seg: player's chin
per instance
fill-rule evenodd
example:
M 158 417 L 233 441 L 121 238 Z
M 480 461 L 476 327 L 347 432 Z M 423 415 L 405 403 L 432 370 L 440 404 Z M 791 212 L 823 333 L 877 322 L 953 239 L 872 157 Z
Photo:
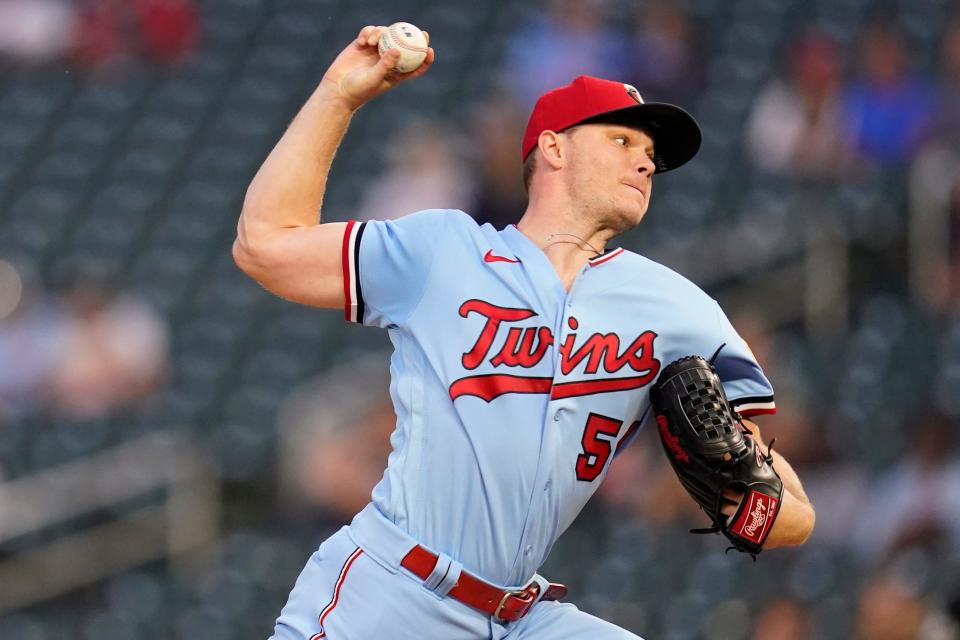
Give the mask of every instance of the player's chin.
M 645 216 L 648 208 L 645 202 L 632 202 L 621 209 L 621 218 L 623 222 L 624 231 L 637 226 L 641 223 Z

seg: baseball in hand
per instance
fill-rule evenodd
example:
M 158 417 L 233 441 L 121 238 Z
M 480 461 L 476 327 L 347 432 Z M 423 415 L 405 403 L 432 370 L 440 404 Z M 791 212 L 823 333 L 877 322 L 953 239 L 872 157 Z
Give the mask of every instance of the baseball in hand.
M 390 49 L 398 49 L 402 52 L 394 68 L 401 73 L 408 73 L 418 68 L 426 58 L 428 50 L 428 42 L 423 32 L 417 26 L 404 22 L 397 22 L 386 28 L 381 35 L 378 44 L 378 50 L 381 57 Z

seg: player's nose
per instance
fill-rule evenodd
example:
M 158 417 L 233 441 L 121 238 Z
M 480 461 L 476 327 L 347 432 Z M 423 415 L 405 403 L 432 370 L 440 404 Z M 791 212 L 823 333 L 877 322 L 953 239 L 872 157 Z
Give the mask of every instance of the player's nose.
M 652 158 L 645 154 L 642 154 L 638 159 L 636 166 L 636 171 L 645 177 L 651 177 L 656 172 L 656 166 Z

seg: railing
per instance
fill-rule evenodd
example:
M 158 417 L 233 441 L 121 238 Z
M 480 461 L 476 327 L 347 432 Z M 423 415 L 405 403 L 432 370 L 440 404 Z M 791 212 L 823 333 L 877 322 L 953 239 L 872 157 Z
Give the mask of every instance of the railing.
M 217 479 L 198 447 L 180 433 L 152 434 L 77 461 L 0 484 L 0 615 L 10 612 L 144 564 L 163 559 L 170 560 L 175 571 L 189 569 L 186 554 L 211 545 L 219 536 L 219 495 Z

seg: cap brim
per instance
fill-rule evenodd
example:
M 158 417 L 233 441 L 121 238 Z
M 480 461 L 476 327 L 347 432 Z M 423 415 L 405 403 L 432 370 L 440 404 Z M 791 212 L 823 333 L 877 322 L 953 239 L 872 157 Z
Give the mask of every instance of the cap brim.
M 576 124 L 613 123 L 642 128 L 648 132 L 654 141 L 655 152 L 654 159 L 658 174 L 678 168 L 693 158 L 701 147 L 702 135 L 699 125 L 693 117 L 679 106 L 663 103 L 645 103 L 605 112 L 586 119 Z

